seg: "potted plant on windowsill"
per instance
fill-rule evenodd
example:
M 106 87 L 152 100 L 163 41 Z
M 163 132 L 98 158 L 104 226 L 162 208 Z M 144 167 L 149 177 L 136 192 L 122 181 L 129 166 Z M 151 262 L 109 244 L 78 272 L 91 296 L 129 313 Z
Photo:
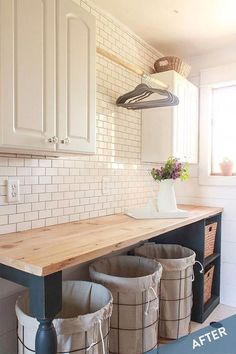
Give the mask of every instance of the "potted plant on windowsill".
M 187 181 L 189 178 L 188 168 L 188 164 L 180 162 L 178 158 L 170 157 L 167 161 L 165 165 L 159 168 L 154 168 L 150 171 L 152 176 L 155 181 L 159 182 L 159 189 L 157 202 L 158 212 L 174 212 L 178 210 L 176 200 L 175 194 L 174 185 L 175 180 L 179 178 L 183 181 Z
M 226 156 L 220 164 L 221 171 L 223 176 L 232 176 L 233 172 L 233 164 L 232 160 L 231 160 L 228 158 Z

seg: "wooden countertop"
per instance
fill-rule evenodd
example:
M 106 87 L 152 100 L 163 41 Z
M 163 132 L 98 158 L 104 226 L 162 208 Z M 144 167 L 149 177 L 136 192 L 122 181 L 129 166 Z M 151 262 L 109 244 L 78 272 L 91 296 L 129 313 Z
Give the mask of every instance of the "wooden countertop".
M 4 264 L 29 273 L 41 276 L 50 274 L 64 269 L 96 258 L 135 244 L 139 242 L 200 220 L 222 212 L 222 208 L 198 206 L 181 206 L 181 208 L 189 210 L 191 215 L 187 218 L 181 219 L 161 219 L 137 220 L 121 214 L 103 217 L 42 228 L 21 232 L 3 235 L 0 236 L 0 263 Z

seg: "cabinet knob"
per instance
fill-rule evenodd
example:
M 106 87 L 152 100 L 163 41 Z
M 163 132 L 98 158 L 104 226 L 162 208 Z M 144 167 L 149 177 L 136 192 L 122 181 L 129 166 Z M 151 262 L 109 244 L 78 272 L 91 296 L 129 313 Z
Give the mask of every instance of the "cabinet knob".
M 61 140 L 61 144 L 69 144 L 70 143 L 70 139 L 68 137 L 66 138 Z
M 50 143 L 53 144 L 57 144 L 58 142 L 58 137 L 54 136 L 48 139 L 49 144 Z

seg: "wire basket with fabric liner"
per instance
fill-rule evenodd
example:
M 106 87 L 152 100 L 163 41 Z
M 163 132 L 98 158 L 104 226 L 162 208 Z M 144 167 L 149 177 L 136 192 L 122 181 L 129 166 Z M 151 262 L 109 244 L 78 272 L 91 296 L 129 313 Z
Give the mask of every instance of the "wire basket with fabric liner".
M 161 263 L 163 268 L 163 272 L 161 280 L 160 291 L 160 319 L 159 328 L 160 337 L 164 338 L 173 339 L 179 338 L 190 333 L 191 312 L 193 302 L 192 285 L 192 281 L 194 277 L 193 272 L 193 266 L 195 262 L 195 252 L 188 248 L 173 244 L 157 244 L 149 242 L 135 249 L 135 254 L 144 257 L 154 259 Z
M 157 261 L 134 256 L 114 256 L 94 262 L 90 267 L 90 275 L 92 279 L 108 288 L 112 293 L 114 299 L 113 310 L 111 321 L 110 348 L 110 353 L 123 354 L 134 354 L 147 353 L 158 347 L 159 298 L 159 285 L 162 272 L 162 267 Z
M 95 354 L 109 354 L 109 348 L 110 317 L 112 312 L 112 296 L 109 290 L 101 285 L 89 282 L 81 281 L 65 281 L 63 284 L 63 299 L 62 310 L 53 322 L 57 335 L 58 353 L 65 354 L 73 352 L 84 354 L 89 352 Z M 28 293 L 26 292 L 18 298 L 16 305 L 16 313 L 18 321 L 18 354 L 30 354 L 35 353 L 35 338 L 38 327 L 38 321 L 30 315 Z

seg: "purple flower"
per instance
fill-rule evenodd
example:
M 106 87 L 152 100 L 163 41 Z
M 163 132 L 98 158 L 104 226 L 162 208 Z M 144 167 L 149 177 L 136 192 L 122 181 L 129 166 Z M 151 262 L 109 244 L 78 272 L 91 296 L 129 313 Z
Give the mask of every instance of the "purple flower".
M 188 178 L 188 165 L 182 163 L 176 158 L 174 158 L 170 157 L 167 161 L 165 165 L 155 169 L 154 167 L 151 172 L 151 173 L 154 179 L 159 181 L 167 179 L 171 179 L 176 180 L 174 179 L 180 178 L 183 180 L 187 180 Z

